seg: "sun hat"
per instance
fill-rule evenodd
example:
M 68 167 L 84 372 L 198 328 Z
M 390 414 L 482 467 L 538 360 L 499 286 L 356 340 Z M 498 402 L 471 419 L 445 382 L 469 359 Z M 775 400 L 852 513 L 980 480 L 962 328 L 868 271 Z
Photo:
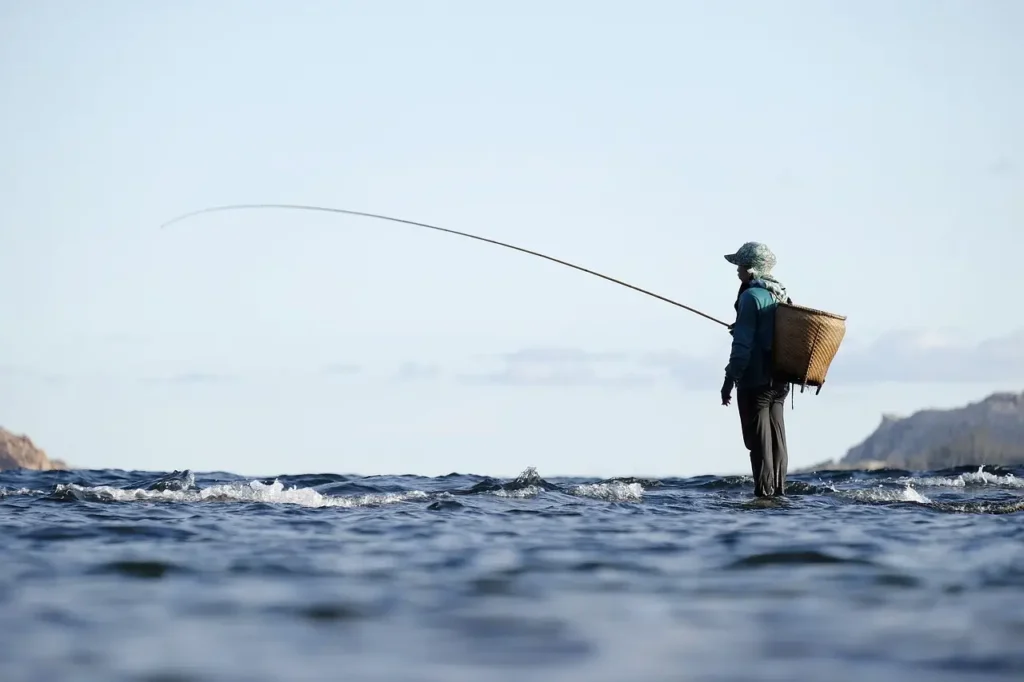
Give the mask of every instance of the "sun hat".
M 769 274 L 776 264 L 776 257 L 769 247 L 763 243 L 750 241 L 745 243 L 734 253 L 724 255 L 725 260 L 735 265 L 755 270 L 761 274 Z

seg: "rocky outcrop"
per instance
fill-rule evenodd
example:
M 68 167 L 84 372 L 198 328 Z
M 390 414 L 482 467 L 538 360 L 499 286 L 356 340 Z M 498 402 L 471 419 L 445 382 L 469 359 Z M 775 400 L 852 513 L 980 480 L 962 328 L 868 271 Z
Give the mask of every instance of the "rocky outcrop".
M 961 466 L 999 465 L 1004 466 L 1024 466 L 1024 393 L 996 393 L 982 400 L 960 408 L 945 410 L 932 409 L 920 411 L 904 418 L 885 414 L 878 428 L 861 443 L 850 449 L 840 461 L 818 464 L 813 469 L 862 469 L 895 468 L 907 470 L 935 470 Z
M 44 451 L 38 447 L 26 436 L 13 433 L 0 427 L 0 470 L 20 468 L 38 470 L 61 470 L 70 468 L 66 463 L 58 459 L 49 459 Z

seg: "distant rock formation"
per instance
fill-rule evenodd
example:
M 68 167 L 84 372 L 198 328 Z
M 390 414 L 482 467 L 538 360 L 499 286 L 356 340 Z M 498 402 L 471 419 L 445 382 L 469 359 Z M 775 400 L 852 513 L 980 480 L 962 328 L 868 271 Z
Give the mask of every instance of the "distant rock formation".
M 27 436 L 12 433 L 4 428 L 0 428 L 0 470 L 11 469 L 56 470 L 64 470 L 70 468 L 64 461 L 57 459 L 50 460 L 43 450 L 35 446 Z
M 1004 466 L 1024 466 L 1024 393 L 997 393 L 964 407 L 946 410 L 923 410 L 904 418 L 886 414 L 875 431 L 861 443 L 850 449 L 841 460 L 822 463 L 804 470 L 897 468 L 907 470 L 935 470 L 961 466 L 999 465 Z

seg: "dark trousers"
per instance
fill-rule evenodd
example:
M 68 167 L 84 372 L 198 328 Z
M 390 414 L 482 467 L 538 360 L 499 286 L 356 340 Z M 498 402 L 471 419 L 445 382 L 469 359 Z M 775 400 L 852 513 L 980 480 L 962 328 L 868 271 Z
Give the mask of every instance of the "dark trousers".
M 737 403 L 745 446 L 749 451 L 755 496 L 762 497 L 785 494 L 785 482 L 788 465 L 788 456 L 784 418 L 784 403 L 789 391 L 789 384 L 737 389 Z

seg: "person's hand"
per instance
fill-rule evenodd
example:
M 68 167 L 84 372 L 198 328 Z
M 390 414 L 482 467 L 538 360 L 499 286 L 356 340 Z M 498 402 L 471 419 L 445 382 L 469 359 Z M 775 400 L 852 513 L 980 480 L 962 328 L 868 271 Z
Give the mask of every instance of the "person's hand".
M 723 406 L 729 406 L 731 402 L 733 383 L 732 379 L 726 377 L 721 388 L 721 398 Z

